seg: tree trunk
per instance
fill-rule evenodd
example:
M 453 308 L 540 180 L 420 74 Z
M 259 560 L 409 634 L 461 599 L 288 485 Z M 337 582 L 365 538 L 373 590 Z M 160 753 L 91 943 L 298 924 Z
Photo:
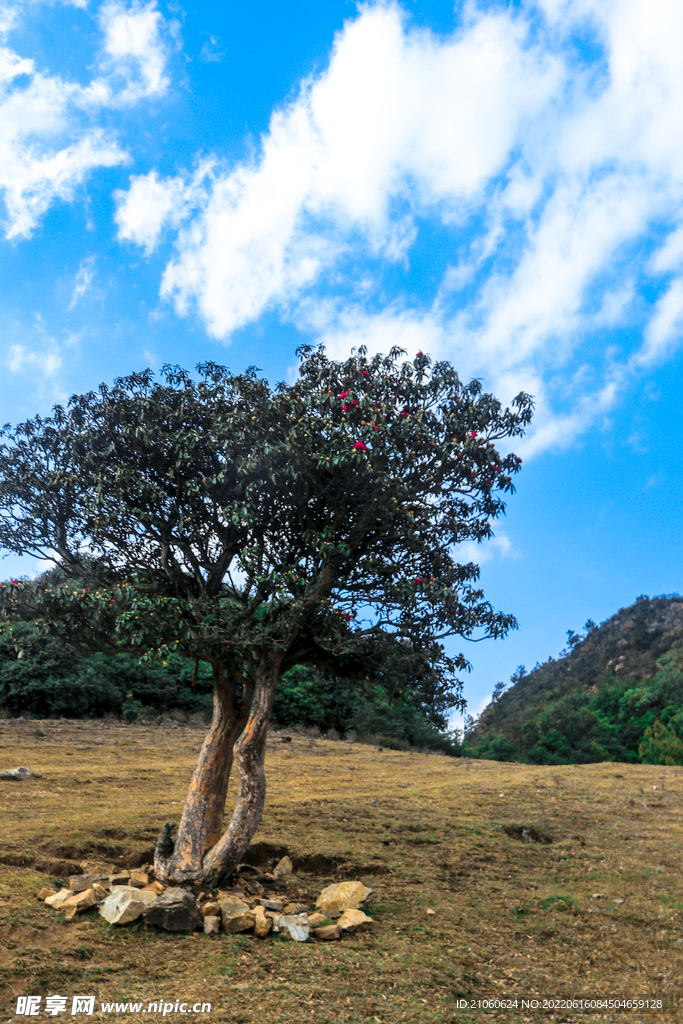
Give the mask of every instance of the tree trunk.
M 234 681 L 227 679 L 223 666 L 213 666 L 214 686 L 213 715 L 211 726 L 202 747 L 190 785 L 175 843 L 170 840 L 170 828 L 166 830 L 155 851 L 155 875 L 163 883 L 201 880 L 202 862 L 207 851 L 213 847 L 221 835 L 227 788 L 233 760 L 234 744 L 244 725 L 249 704 L 249 692 L 237 706 Z
M 240 708 L 235 708 L 234 689 L 225 685 L 225 677 L 217 678 L 215 669 L 214 715 L 211 728 L 204 743 L 193 777 L 173 850 L 171 850 L 170 829 L 162 830 L 155 854 L 155 873 L 163 883 L 216 884 L 239 864 L 261 820 L 266 791 L 264 764 L 267 730 L 272 712 L 281 659 L 268 659 L 261 664 Z M 237 801 L 227 832 L 221 838 L 223 814 L 229 776 L 234 759 L 239 775 Z

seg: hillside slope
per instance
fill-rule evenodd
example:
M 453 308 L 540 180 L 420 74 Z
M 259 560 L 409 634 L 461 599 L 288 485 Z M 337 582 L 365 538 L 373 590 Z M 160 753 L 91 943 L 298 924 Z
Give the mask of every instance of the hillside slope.
M 609 760 L 637 761 L 644 758 L 639 749 L 647 731 L 658 721 L 666 726 L 672 744 L 683 735 L 683 597 L 671 595 L 654 598 L 640 597 L 632 606 L 621 609 L 598 627 L 588 622 L 585 636 L 570 635 L 568 648 L 559 659 L 539 664 L 530 672 L 519 671 L 513 678 L 515 684 L 485 709 L 467 739 L 469 751 L 476 756 L 541 763 L 564 763 Z

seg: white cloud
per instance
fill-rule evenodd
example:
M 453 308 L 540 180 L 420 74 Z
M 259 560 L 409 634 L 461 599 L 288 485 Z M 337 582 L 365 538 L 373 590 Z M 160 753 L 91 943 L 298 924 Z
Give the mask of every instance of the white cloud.
M 104 64 L 123 77 L 124 87 L 116 98 L 118 102 L 128 102 L 164 94 L 170 83 L 167 70 L 167 58 L 168 46 L 164 38 L 164 22 L 154 0 L 146 4 L 136 3 L 128 5 L 117 0 L 111 0 L 102 6 L 99 15 L 100 25 L 104 34 L 103 57 Z
M 189 183 L 180 177 L 160 180 L 154 170 L 146 175 L 132 176 L 129 191 L 118 190 L 113 194 L 117 204 L 115 219 L 118 226 L 118 238 L 142 246 L 149 255 L 154 249 L 164 228 L 168 225 L 177 227 L 190 212 L 205 203 L 207 195 L 206 180 L 212 174 L 212 164 L 203 162 Z
M 405 33 L 399 9 L 392 6 L 368 8 L 338 36 L 328 72 L 302 87 L 301 96 L 288 107 L 276 112 L 258 158 L 216 178 L 204 208 L 180 234 L 177 257 L 166 269 L 162 290 L 183 310 L 196 300 L 211 333 L 220 337 L 260 315 L 272 303 L 289 301 L 349 251 L 348 233 L 356 234 L 365 251 L 394 260 L 404 257 L 415 237 L 412 213 L 392 217 L 392 203 L 407 203 L 412 211 L 443 202 L 451 218 L 459 218 L 463 204 L 472 200 L 490 177 L 501 170 L 523 120 L 539 109 L 558 85 L 556 63 L 526 48 L 523 33 L 507 15 L 482 17 L 469 31 L 444 44 L 425 33 Z M 143 238 L 154 235 L 155 227 L 138 229 Z
M 209 36 L 209 40 L 203 45 L 200 52 L 200 61 L 210 63 L 221 63 L 225 55 L 219 45 L 219 41 L 213 36 Z
M 45 378 L 51 377 L 61 368 L 62 360 L 57 349 L 54 344 L 40 351 L 31 351 L 22 345 L 16 344 L 11 346 L 5 363 L 13 374 L 19 374 L 26 368 L 40 371 Z
M 75 277 L 74 286 L 70 303 L 68 309 L 73 309 L 81 298 L 89 289 L 93 281 L 95 257 L 89 256 L 81 261 L 78 272 Z
M 518 553 L 514 549 L 509 536 L 503 531 L 499 531 L 494 537 L 479 544 L 475 541 L 466 541 L 454 547 L 454 556 L 459 563 L 464 564 L 471 562 L 481 565 L 498 558 L 516 557 Z
M 162 94 L 169 84 L 166 69 L 168 46 L 164 39 L 164 22 L 154 3 L 128 6 L 113 1 L 100 9 L 99 20 L 103 35 L 100 62 L 102 73 L 85 86 L 37 68 L 34 61 L 14 52 L 9 45 L 0 47 L 0 188 L 6 207 L 5 236 L 10 239 L 30 236 L 48 208 L 57 200 L 71 200 L 75 190 L 95 168 L 116 166 L 130 159 L 112 132 L 100 128 L 95 121 L 105 107 L 118 107 Z M 25 10 L 17 5 L 0 11 L 0 36 L 6 37 Z
M 412 27 L 393 3 L 366 6 L 338 33 L 327 71 L 303 83 L 299 97 L 275 112 L 254 158 L 231 168 L 215 168 L 198 191 L 196 179 L 133 178 L 129 194 L 118 197 L 119 236 L 153 251 L 165 225 L 177 231 L 174 254 L 165 269 L 160 290 L 182 314 L 196 308 L 212 336 L 224 338 L 273 307 L 339 355 L 360 342 L 385 350 L 394 343 L 453 359 L 464 374 L 478 374 L 507 401 L 521 387 L 537 395 L 538 412 L 526 452 L 567 445 L 614 406 L 635 374 L 674 351 L 683 340 L 683 283 L 660 276 L 680 273 L 683 261 L 683 6 L 675 0 L 661 0 L 653 9 L 636 0 L 545 0 L 497 12 L 466 5 L 462 25 L 448 38 Z M 443 264 L 432 294 L 415 301 L 386 287 L 384 269 L 389 262 L 410 266 L 422 218 L 440 222 L 452 241 L 452 257 Z M 627 322 L 639 340 L 615 348 L 616 331 Z M 649 275 L 662 295 L 655 305 L 639 291 Z M 588 37 L 595 55 L 583 62 L 574 42 Z M 650 255 L 646 248 L 654 226 L 661 234 L 660 250 Z
M 683 281 L 679 278 L 673 281 L 667 290 L 655 304 L 654 311 L 646 329 L 643 346 L 632 362 L 639 367 L 649 366 L 669 355 L 671 349 L 679 346 L 683 332 Z

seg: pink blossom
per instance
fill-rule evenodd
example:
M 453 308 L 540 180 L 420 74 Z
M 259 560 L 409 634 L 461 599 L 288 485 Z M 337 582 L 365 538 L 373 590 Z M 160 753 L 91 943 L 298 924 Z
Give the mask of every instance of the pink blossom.
M 363 441 L 358 441 L 354 443 L 353 448 L 360 451 L 366 452 L 367 450 L 366 446 Z
M 340 400 L 345 398 L 348 396 L 349 392 L 350 391 L 344 391 L 346 392 L 342 392 L 339 397 L 341 399 Z
M 362 371 L 364 376 L 369 377 L 370 375 L 368 371 L 366 370 L 364 370 Z

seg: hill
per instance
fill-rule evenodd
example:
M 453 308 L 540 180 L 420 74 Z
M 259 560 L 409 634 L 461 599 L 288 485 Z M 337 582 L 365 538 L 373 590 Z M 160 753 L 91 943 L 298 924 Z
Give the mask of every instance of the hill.
M 683 764 L 683 600 L 679 594 L 650 598 L 643 596 L 598 626 L 588 620 L 583 636 L 568 630 L 568 646 L 558 659 L 551 658 L 528 673 L 522 665 L 512 677 L 513 686 L 501 693 L 500 685 L 494 699 L 467 733 L 467 752 L 477 757 L 542 764 L 583 763 L 607 760 Z

